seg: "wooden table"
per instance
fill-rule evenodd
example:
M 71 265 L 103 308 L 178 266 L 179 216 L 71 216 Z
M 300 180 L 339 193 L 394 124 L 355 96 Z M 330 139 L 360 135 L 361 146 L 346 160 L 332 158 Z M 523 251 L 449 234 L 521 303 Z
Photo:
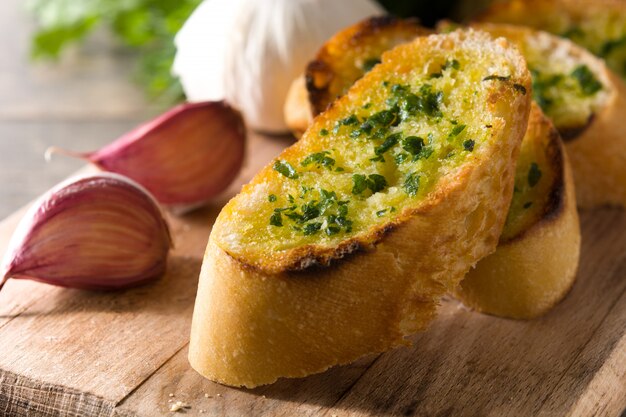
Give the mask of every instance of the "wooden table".
M 0 5 L 0 50 L 2 54 L 0 61 L 0 220 L 82 166 L 83 162 L 61 157 L 54 158 L 51 163 L 45 163 L 43 155 L 46 149 L 52 145 L 83 151 L 96 149 L 131 128 L 154 112 L 148 108 L 142 92 L 129 81 L 133 68 L 132 60 L 122 50 L 114 48 L 106 34 L 99 34 L 82 49 L 73 48 L 56 64 L 44 63 L 33 65 L 29 57 L 30 36 L 33 29 L 30 17 L 24 9 L 25 2 L 21 0 L 1 0 Z
M 286 380 L 253 390 L 233 389 L 209 382 L 190 369 L 185 356 L 197 274 L 212 220 L 224 199 L 236 191 L 236 184 L 221 200 L 187 217 L 170 217 L 177 245 L 165 277 L 153 285 L 118 293 L 104 294 L 63 289 L 25 281 L 9 282 L 0 297 L 0 416 L 166 416 L 172 403 L 181 400 L 192 407 L 182 411 L 187 415 L 238 416 L 371 416 L 412 415 L 541 416 L 581 415 L 616 416 L 626 404 L 626 241 L 626 213 L 608 210 L 582 216 L 584 242 L 580 278 L 566 301 L 542 319 L 526 322 L 499 319 L 470 312 L 452 300 L 446 300 L 437 321 L 428 331 L 412 337 L 413 346 L 362 359 L 356 363 L 304 379 Z M 56 66 L 31 66 L 27 60 L 28 39 L 31 28 L 27 17 L 21 10 L 22 0 L 0 1 L 0 47 L 5 55 L 0 64 L 0 217 L 6 216 L 81 166 L 80 162 L 59 158 L 46 165 L 41 154 L 51 144 L 84 151 L 99 147 L 151 114 L 139 91 L 127 82 L 131 65 L 127 56 L 111 47 L 105 36 L 97 39 L 82 53 L 72 52 Z M 288 144 L 288 140 L 253 136 L 249 153 L 266 160 Z M 0 255 L 3 251 L 20 213 L 0 223 Z M 257 168 L 250 162 L 238 181 L 245 181 Z

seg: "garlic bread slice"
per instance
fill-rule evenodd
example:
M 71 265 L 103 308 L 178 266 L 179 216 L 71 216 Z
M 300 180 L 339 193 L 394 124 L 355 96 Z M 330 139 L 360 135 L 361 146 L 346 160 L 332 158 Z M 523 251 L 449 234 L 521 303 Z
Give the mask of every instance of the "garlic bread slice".
M 606 65 L 626 80 L 626 2 L 619 0 L 513 0 L 495 3 L 478 16 L 478 20 L 486 22 L 503 23 L 509 23 L 527 26 L 546 31 L 570 39 L 606 61 Z
M 313 61 L 308 64 L 304 76 L 293 82 L 285 104 L 285 120 L 296 136 L 300 136 L 314 117 L 322 112 L 338 97 L 344 94 L 352 84 L 379 63 L 382 53 L 398 45 L 409 41 L 418 36 L 429 34 L 433 32 L 420 26 L 416 19 L 403 19 L 390 16 L 375 16 L 357 23 L 338 32 L 321 47 Z
M 575 204 L 570 201 L 574 198 L 571 169 L 565 158 L 559 133 L 535 103 L 533 108 L 517 165 L 516 188 L 506 225 L 495 253 L 480 261 L 464 280 L 457 292 L 458 297 L 475 309 L 497 315 L 515 318 L 531 318 L 542 314 L 563 297 L 574 281 L 578 262 L 580 243 L 579 225 Z M 589 95 L 583 94 L 576 79 L 566 76 L 580 66 L 589 64 L 595 68 L 599 60 L 569 42 L 563 42 L 546 33 L 512 25 L 478 24 L 474 28 L 485 30 L 495 36 L 504 36 L 515 42 L 526 58 L 534 78 L 533 97 L 543 105 L 560 124 L 562 131 L 572 133 L 583 131 L 593 117 L 605 104 L 607 93 L 599 91 Z M 306 88 L 301 84 L 301 107 L 306 107 Z M 541 85 L 546 79 L 559 79 L 550 86 Z M 451 25 L 446 22 L 439 25 L 439 30 L 446 31 Z M 338 44 L 339 40 L 330 40 L 329 43 Z M 556 252 L 559 256 L 546 256 Z
M 466 276 L 455 293 L 465 304 L 479 311 L 505 317 L 520 319 L 530 319 L 544 314 L 566 295 L 574 282 L 579 259 L 581 237 L 572 174 L 560 136 L 549 119 L 544 116 L 535 103 L 531 110 L 528 127 L 522 143 L 516 170 L 515 186 L 510 210 L 496 251 L 480 261 Z
M 565 142 L 573 169 L 578 205 L 583 208 L 591 208 L 606 205 L 626 207 L 626 135 L 622 132 L 621 123 L 626 117 L 626 87 L 622 80 L 609 71 L 601 60 L 582 48 L 569 41 L 547 33 L 520 26 L 501 24 L 482 23 L 471 26 L 497 36 L 506 37 L 517 45 L 526 59 L 533 78 L 533 96 L 544 112 L 552 120 Z
M 511 199 L 516 159 L 529 116 L 531 81 L 523 56 L 504 39 L 495 40 L 485 33 L 470 30 L 419 38 L 385 53 L 380 62 L 313 122 L 300 141 L 291 146 L 257 174 L 223 209 L 214 224 L 203 264 L 193 318 L 189 354 L 190 364 L 205 377 L 229 385 L 252 387 L 273 382 L 280 377 L 301 377 L 406 343 L 405 336 L 422 329 L 433 319 L 440 297 L 457 286 L 470 267 L 496 248 Z M 431 75 L 451 65 L 453 69 L 436 78 Z M 492 77 L 506 77 L 506 83 Z

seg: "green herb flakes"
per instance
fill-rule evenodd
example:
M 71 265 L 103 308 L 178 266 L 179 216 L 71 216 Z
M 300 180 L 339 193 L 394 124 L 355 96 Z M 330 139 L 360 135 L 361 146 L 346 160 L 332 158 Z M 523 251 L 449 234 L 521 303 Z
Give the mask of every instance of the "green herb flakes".
M 299 176 L 295 169 L 289 162 L 282 160 L 278 160 L 273 164 L 273 169 L 282 175 L 288 178 L 293 179 L 297 179 Z
M 282 227 L 283 226 L 283 222 L 281 213 L 279 212 L 275 212 L 271 215 L 270 220 L 270 225 L 278 227 Z
M 457 59 L 453 59 L 451 60 L 447 60 L 441 68 L 443 70 L 449 69 L 452 68 L 452 69 L 459 70 L 460 68 L 460 63 Z
M 542 173 L 537 163 L 533 162 L 530 166 L 527 179 L 528 179 L 528 184 L 532 187 L 536 186 L 540 179 L 541 179 Z
M 471 139 L 470 139 L 463 142 L 463 147 L 465 151 L 472 152 L 474 149 L 475 145 L 475 141 Z
M 372 174 L 367 176 L 360 174 L 353 174 L 353 183 L 352 194 L 358 195 L 362 193 L 367 189 L 371 190 L 373 194 L 374 193 L 384 190 L 384 189 L 388 184 L 384 176 L 377 174 Z
M 463 132 L 463 131 L 466 127 L 466 125 L 462 124 L 456 124 L 451 131 L 448 136 L 448 139 L 451 139 L 457 136 L 461 133 Z
M 381 155 L 388 151 L 389 150 L 398 143 L 402 135 L 401 133 L 394 133 L 396 134 L 389 135 L 381 145 L 376 147 L 375 150 L 375 154 L 377 155 Z
M 412 171 L 406 178 L 404 182 L 403 187 L 407 194 L 412 197 L 418 194 L 420 182 L 420 177 L 418 173 Z
M 306 236 L 315 234 L 320 231 L 322 224 L 323 223 L 316 222 L 314 223 L 310 223 L 305 225 L 302 230 L 303 230 L 303 234 Z
M 324 167 L 328 169 L 332 169 L 335 164 L 335 160 L 327 155 L 331 153 L 328 151 L 324 151 L 322 152 L 314 153 L 309 155 L 302 160 L 301 166 L 305 167 L 309 165 L 314 164 L 318 167 Z
M 581 89 L 582 93 L 587 96 L 593 95 L 602 89 L 602 85 L 591 71 L 586 65 L 581 65 L 572 70 L 571 76 L 577 80 Z
M 271 202 L 276 202 L 277 200 L 277 199 L 276 195 L 272 194 L 271 193 L 268 197 L 268 201 Z

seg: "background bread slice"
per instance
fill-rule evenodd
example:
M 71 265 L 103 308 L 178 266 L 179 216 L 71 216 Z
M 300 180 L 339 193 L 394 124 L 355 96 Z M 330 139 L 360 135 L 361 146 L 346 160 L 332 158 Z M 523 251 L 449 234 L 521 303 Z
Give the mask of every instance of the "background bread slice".
M 193 367 L 207 378 L 230 385 L 253 386 L 270 383 L 281 377 L 300 377 L 405 343 L 404 336 L 424 328 L 433 316 L 440 297 L 455 288 L 470 266 L 495 249 L 511 198 L 515 162 L 528 117 L 530 102 L 530 76 L 521 55 L 503 39 L 493 40 L 484 33 L 459 31 L 448 35 L 432 35 L 398 47 L 383 55 L 383 61 L 352 87 L 349 92 L 315 120 L 302 139 L 278 157 L 279 161 L 296 161 L 328 144 L 346 150 L 371 151 L 371 141 L 351 141 L 341 126 L 337 132 L 319 136 L 322 132 L 377 97 L 374 108 L 385 102 L 381 87 L 385 80 L 411 80 L 410 88 L 416 88 L 451 58 L 460 59 L 459 73 L 446 73 L 440 83 L 457 78 L 448 92 L 451 100 L 442 99 L 442 113 L 448 117 L 456 112 L 468 119 L 467 132 L 484 132 L 485 136 L 476 136 L 472 151 L 465 148 L 460 165 L 445 169 L 446 154 L 441 156 L 441 176 L 432 190 L 407 201 L 405 206 L 367 229 L 356 229 L 336 242 L 317 235 L 318 243 L 278 251 L 259 240 L 244 246 L 239 239 L 247 231 L 272 234 L 272 230 L 256 224 L 250 217 L 263 210 L 268 191 L 279 184 L 289 190 L 291 179 L 276 173 L 271 164 L 263 170 L 221 212 L 213 228 L 202 269 L 192 326 L 189 359 Z M 453 137 L 448 143 L 448 121 L 445 116 L 430 126 L 444 144 L 457 142 Z M 409 130 L 431 119 L 421 115 L 398 126 Z M 481 81 L 494 71 L 511 76 L 507 82 Z M 366 198 L 368 209 L 383 194 L 392 192 L 391 188 Z M 466 93 L 468 102 L 454 99 L 456 91 Z M 320 174 L 339 178 L 320 167 Z M 373 168 L 381 161 L 371 161 Z
M 530 319 L 544 314 L 566 295 L 575 280 L 580 250 L 580 227 L 576 207 L 574 186 L 571 169 L 564 148 L 557 131 L 549 120 L 542 113 L 538 106 L 534 104 L 530 115 L 528 128 L 524 137 L 518 161 L 513 202 L 498 247 L 494 253 L 481 260 L 465 277 L 455 295 L 467 305 L 479 311 L 505 317 L 520 319 Z
M 337 33 L 322 46 L 313 60 L 308 64 L 304 76 L 294 81 L 287 96 L 284 113 L 287 124 L 297 137 L 302 134 L 312 119 L 326 109 L 330 103 L 343 94 L 379 61 L 382 53 L 419 36 L 433 33 L 428 29 L 421 27 L 416 19 L 403 19 L 390 16 L 375 16 L 357 23 Z
M 478 16 L 478 20 L 487 22 L 510 23 L 527 26 L 542 30 L 568 38 L 605 60 L 610 68 L 626 80 L 626 2 L 619 0 L 513 0 L 495 2 Z
M 494 36 L 503 36 L 515 43 L 527 59 L 533 78 L 533 96 L 552 120 L 564 139 L 573 170 L 578 206 L 582 208 L 591 208 L 608 205 L 626 207 L 626 136 L 621 126 L 626 116 L 626 87 L 623 81 L 607 68 L 602 60 L 568 40 L 526 27 L 504 24 L 479 23 L 471 26 L 490 33 Z M 560 77 L 561 81 L 553 86 L 545 87 L 553 77 Z M 581 93 L 584 85 L 589 93 Z M 553 99 L 553 103 L 547 103 L 547 99 Z

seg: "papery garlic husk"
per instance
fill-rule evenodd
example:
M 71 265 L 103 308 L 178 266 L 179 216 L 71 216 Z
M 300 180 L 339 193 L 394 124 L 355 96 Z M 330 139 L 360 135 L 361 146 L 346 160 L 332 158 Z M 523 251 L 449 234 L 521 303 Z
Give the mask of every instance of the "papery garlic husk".
M 98 151 L 84 154 L 76 154 L 60 151 L 86 159 L 105 171 L 119 173 L 132 179 L 147 188 L 160 203 L 180 213 L 204 204 L 226 189 L 238 174 L 243 164 L 245 150 L 246 132 L 241 114 L 224 102 L 203 102 L 198 103 L 180 105 L 151 121 L 135 129 Z
M 193 13 L 176 37 L 177 53 L 172 72 L 179 76 L 188 99 L 192 101 L 225 99 L 242 112 L 247 123 L 252 129 L 275 133 L 288 131 L 283 114 L 284 103 L 291 82 L 301 74 L 310 59 L 325 41 L 337 31 L 367 17 L 384 13 L 384 9 L 372 0 L 205 0 Z
M 49 191 L 32 206 L 19 224 L 12 238 L 0 270 L 0 289 L 8 278 L 33 280 L 55 285 L 83 289 L 103 290 L 125 288 L 151 281 L 162 275 L 166 267 L 167 255 L 172 243 L 168 226 L 156 201 L 143 187 L 120 175 L 109 173 L 101 173 L 68 180 Z

